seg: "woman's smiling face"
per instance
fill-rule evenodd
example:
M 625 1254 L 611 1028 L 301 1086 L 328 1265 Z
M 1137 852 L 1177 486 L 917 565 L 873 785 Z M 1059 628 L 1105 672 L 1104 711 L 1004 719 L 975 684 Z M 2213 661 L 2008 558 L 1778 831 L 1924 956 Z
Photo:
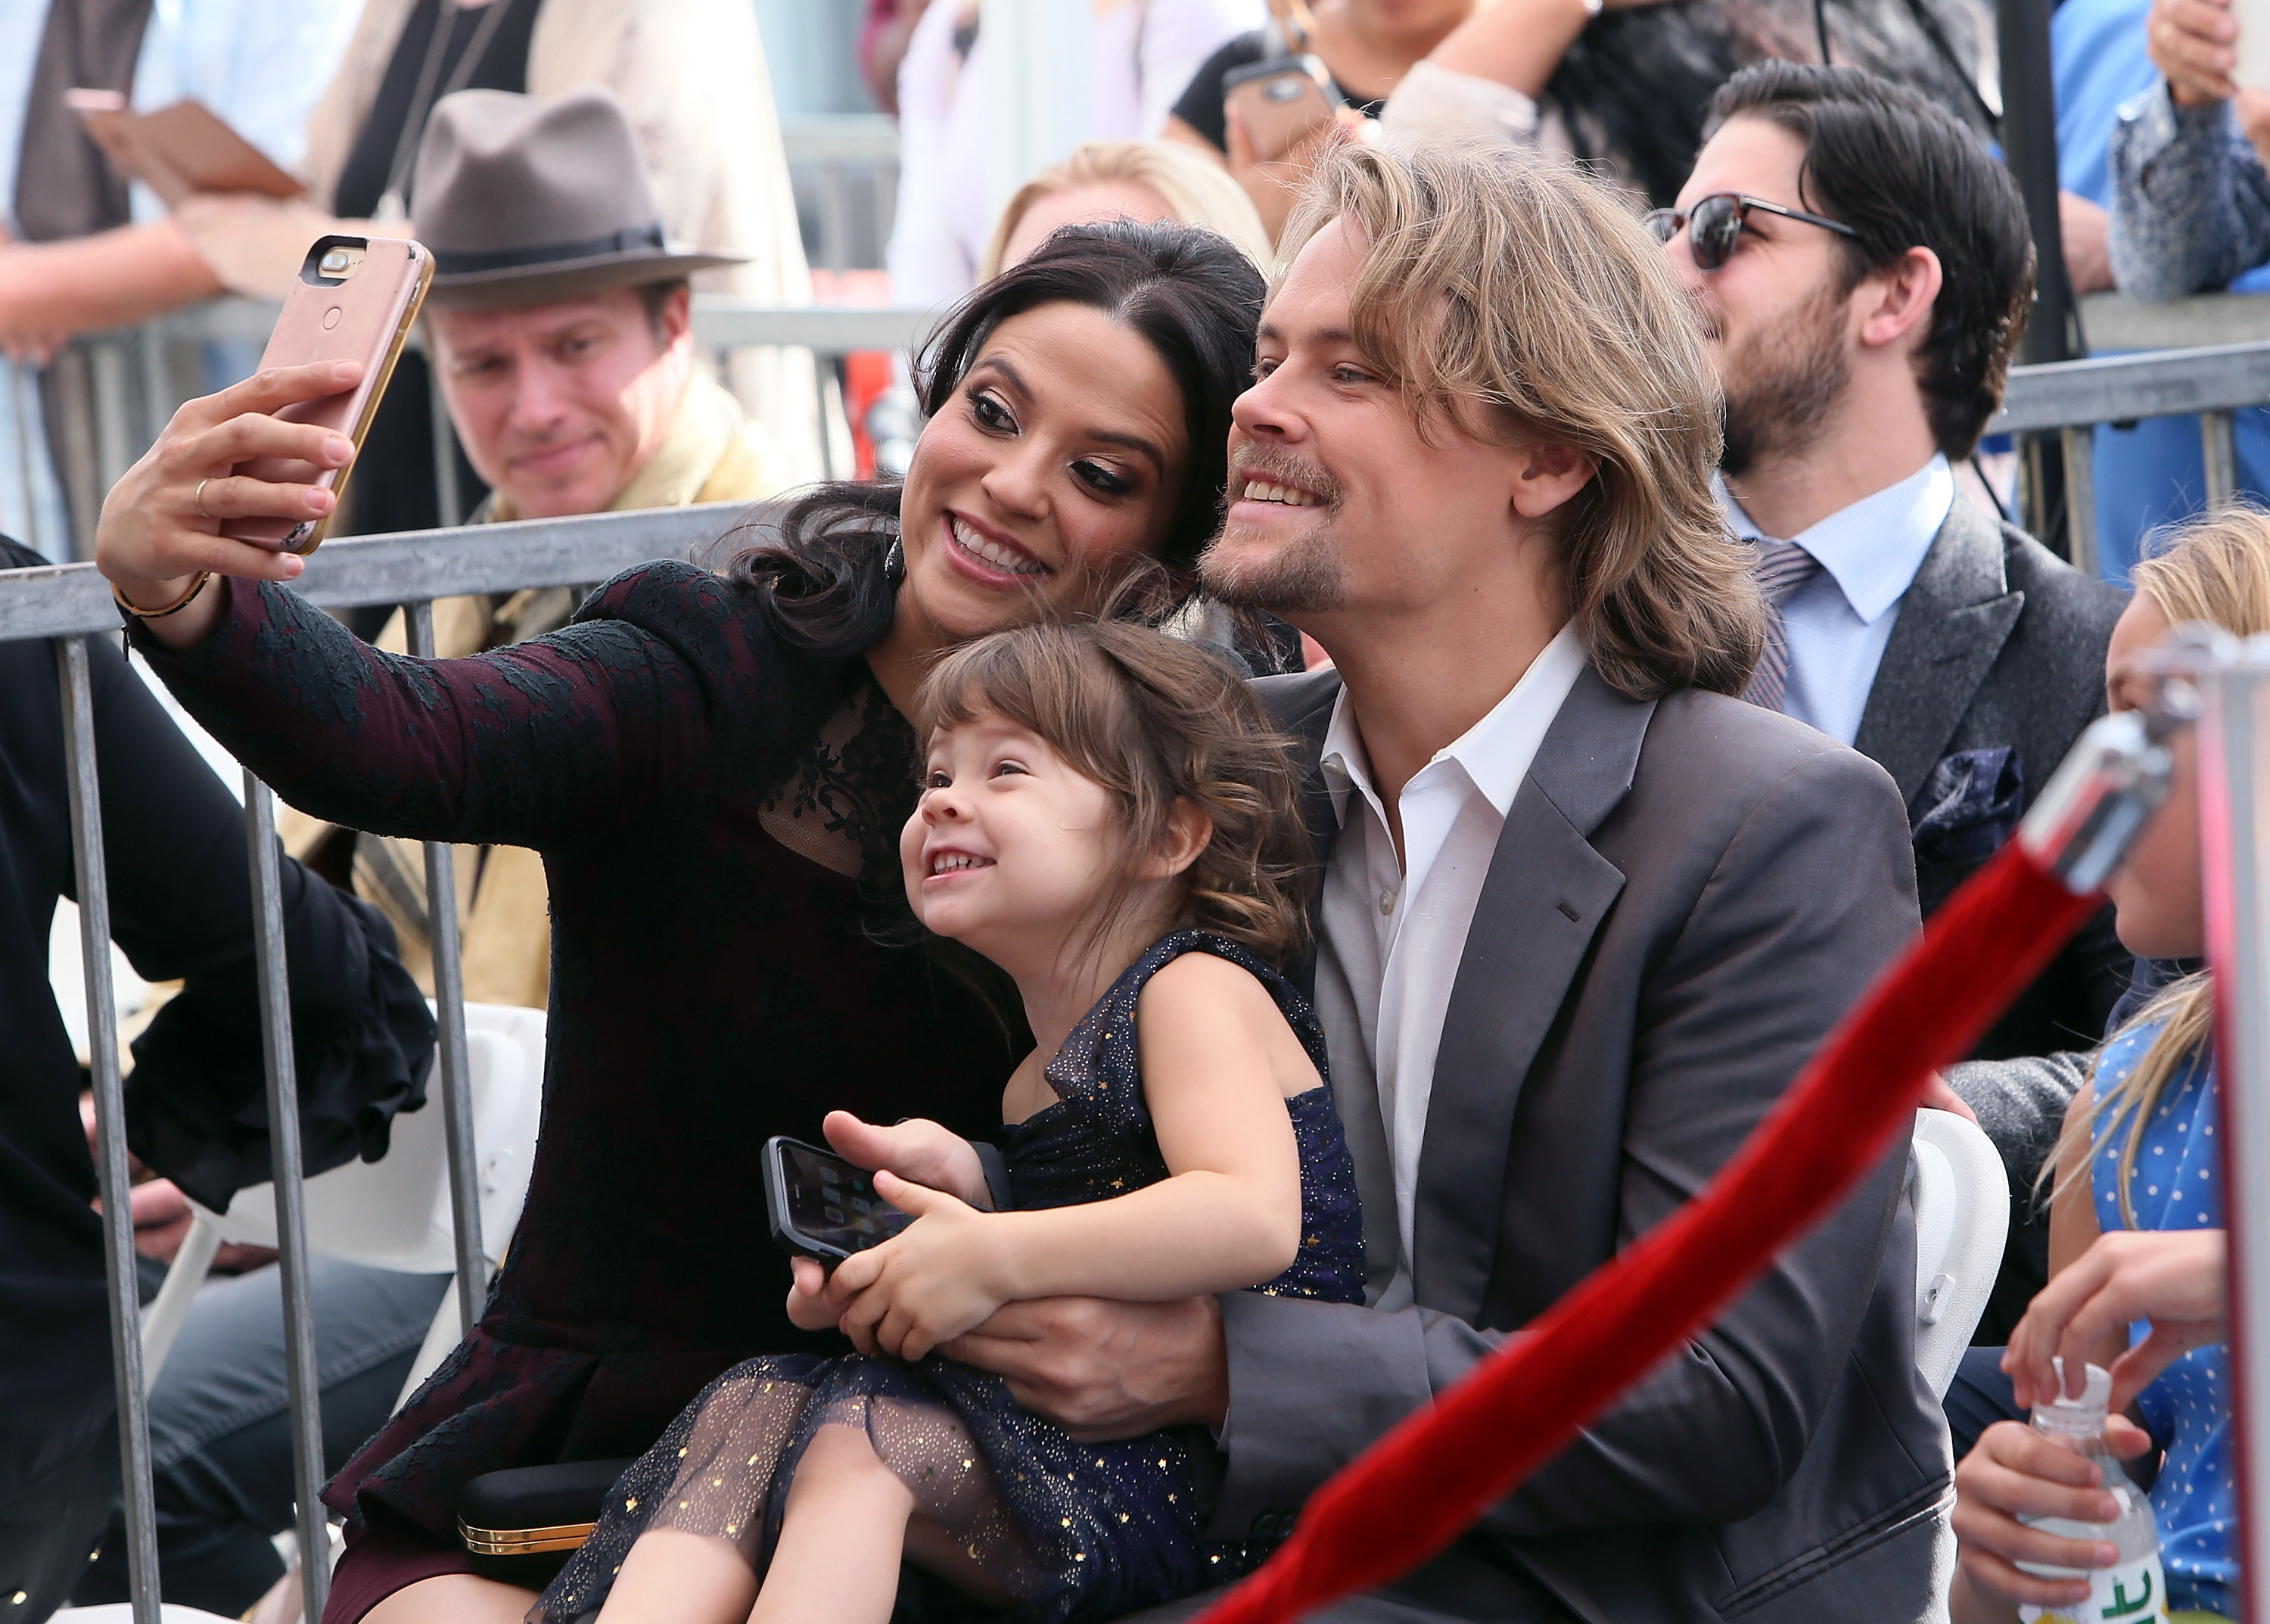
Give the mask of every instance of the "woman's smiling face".
M 1140 335 L 1097 309 L 1057 301 L 1005 318 L 988 337 L 947 404 L 924 428 L 908 472 L 901 510 L 906 572 L 901 597 L 937 645 L 975 638 L 1033 619 L 1037 601 L 1060 612 L 1096 606 L 1132 560 L 1157 555 L 1175 513 L 1189 458 L 1181 391 L 1162 360 Z

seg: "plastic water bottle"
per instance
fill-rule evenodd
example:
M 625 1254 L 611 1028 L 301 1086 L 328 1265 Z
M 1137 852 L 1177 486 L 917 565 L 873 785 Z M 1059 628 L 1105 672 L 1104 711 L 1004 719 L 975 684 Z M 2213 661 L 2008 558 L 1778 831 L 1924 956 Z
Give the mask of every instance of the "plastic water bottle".
M 2017 1564 L 2025 1571 L 2044 1576 L 2085 1578 L 2092 1586 L 2088 1600 L 2055 1608 L 2021 1607 L 2021 1619 L 2033 1624 L 2155 1624 L 2168 1618 L 2157 1526 L 2148 1498 L 2131 1483 L 2103 1437 L 2112 1378 L 2107 1370 L 2088 1364 L 2084 1393 L 2076 1399 L 2064 1396 L 2062 1359 L 2059 1359 L 2057 1397 L 2033 1407 L 2032 1426 L 2036 1432 L 2094 1461 L 2102 1472 L 2102 1484 L 2120 1506 L 2120 1514 L 2111 1524 L 2050 1517 L 2023 1516 L 2021 1522 L 2066 1538 L 2112 1544 L 2119 1553 L 2117 1563 L 2109 1568 L 2082 1570 L 2029 1563 Z

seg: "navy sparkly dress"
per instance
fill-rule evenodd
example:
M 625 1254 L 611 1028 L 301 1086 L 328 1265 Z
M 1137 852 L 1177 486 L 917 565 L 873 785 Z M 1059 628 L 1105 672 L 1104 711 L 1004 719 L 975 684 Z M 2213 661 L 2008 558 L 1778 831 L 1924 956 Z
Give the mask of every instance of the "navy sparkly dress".
M 1177 1428 L 1110 1443 L 1084 1444 L 1018 1406 L 999 1378 L 933 1355 L 916 1364 L 856 1354 L 829 1359 L 792 1354 L 752 1360 L 719 1377 L 619 1482 L 595 1532 L 530 1613 L 531 1624 L 579 1624 L 598 1613 L 614 1574 L 640 1534 L 664 1527 L 727 1539 L 763 1573 L 798 1458 L 822 1424 L 861 1425 L 917 1502 L 1018 1604 L 1015 1618 L 1031 1622 L 1110 1619 L 1221 1583 L 1257 1566 L 1271 1547 L 1262 1541 L 1209 1542 L 1191 1447 L 1205 1442 Z M 1005 1148 L 1016 1207 L 1039 1210 L 1109 1198 L 1168 1177 L 1144 1100 L 1134 1029 L 1137 998 L 1153 975 L 1183 952 L 1206 952 L 1242 966 L 1264 983 L 1323 1076 L 1323 1034 L 1302 995 L 1243 947 L 1221 937 L 1187 929 L 1163 938 L 1118 978 L 1045 1068 L 1058 1101 L 1006 1130 Z M 1353 1167 L 1327 1086 L 1287 1100 L 1297 1138 L 1303 1201 L 1302 1244 L 1290 1269 L 1256 1290 L 1344 1302 L 1361 1301 L 1364 1275 L 1361 1222 Z

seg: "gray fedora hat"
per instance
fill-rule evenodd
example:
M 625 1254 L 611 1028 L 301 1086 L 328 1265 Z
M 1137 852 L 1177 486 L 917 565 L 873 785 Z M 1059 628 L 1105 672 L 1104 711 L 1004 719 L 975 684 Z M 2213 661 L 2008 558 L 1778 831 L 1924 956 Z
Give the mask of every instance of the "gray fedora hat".
M 705 269 L 742 263 L 745 256 L 682 250 L 668 243 L 627 119 L 611 91 L 591 85 L 552 99 L 479 89 L 457 92 L 436 102 L 419 149 L 412 198 L 418 237 L 434 256 L 435 273 L 429 297 L 435 305 L 478 308 L 544 302 L 607 289 L 679 278 Z

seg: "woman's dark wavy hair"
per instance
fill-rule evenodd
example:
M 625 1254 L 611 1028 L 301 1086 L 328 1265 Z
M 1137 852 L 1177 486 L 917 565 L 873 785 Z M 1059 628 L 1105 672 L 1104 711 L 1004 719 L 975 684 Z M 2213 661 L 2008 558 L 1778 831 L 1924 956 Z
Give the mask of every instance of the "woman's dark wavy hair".
M 1197 557 L 1219 527 L 1232 403 L 1249 383 L 1265 285 L 1257 269 L 1228 240 L 1193 226 L 1118 220 L 1060 227 L 1031 256 L 972 292 L 941 322 L 916 360 L 915 387 L 926 420 L 946 408 L 991 334 L 1004 321 L 1040 307 L 1065 302 L 1100 310 L 1143 337 L 1167 366 L 1181 392 L 1188 446 L 1183 487 L 1160 555 L 1186 593 Z M 887 634 L 895 605 L 895 586 L 884 575 L 883 559 L 899 528 L 901 485 L 840 481 L 819 486 L 795 501 L 779 521 L 776 533 L 736 554 L 725 569 L 729 579 L 765 596 L 783 639 L 817 654 L 841 656 L 865 650 Z

